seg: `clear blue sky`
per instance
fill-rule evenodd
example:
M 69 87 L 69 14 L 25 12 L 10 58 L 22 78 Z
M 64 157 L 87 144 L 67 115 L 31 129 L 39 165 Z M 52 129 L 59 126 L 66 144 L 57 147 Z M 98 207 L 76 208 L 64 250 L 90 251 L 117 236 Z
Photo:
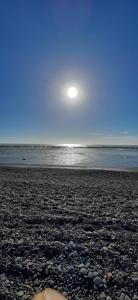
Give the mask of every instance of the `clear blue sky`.
M 0 134 L 0 142 L 23 142 L 66 143 L 111 143 L 138 144 L 138 0 L 132 0 L 44 0 L 0 0 L 0 7 Z M 77 104 L 70 106 L 67 99 L 63 99 L 62 91 L 66 85 L 76 84 L 81 90 L 80 100 Z

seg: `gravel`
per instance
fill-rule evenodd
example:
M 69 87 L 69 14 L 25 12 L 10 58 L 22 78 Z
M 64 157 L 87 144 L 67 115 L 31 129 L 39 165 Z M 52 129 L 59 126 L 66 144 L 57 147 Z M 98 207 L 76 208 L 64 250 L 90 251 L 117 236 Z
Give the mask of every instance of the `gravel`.
M 115 300 L 138 300 L 138 259 L 137 255 L 138 237 L 137 227 L 138 213 L 138 173 L 111 171 L 68 170 L 62 169 L 17 168 L 0 167 L 0 286 L 0 300 L 31 300 L 33 294 L 42 290 L 47 287 L 55 288 L 64 294 L 68 300 Z

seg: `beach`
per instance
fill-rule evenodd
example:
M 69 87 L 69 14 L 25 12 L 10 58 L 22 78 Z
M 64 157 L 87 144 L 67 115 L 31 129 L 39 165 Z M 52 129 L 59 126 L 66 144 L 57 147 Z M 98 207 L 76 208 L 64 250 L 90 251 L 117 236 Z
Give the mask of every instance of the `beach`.
M 47 287 L 51 287 L 61 291 L 69 300 L 99 299 L 138 300 L 137 290 L 138 282 L 138 259 L 137 255 L 138 241 L 137 227 L 138 215 L 138 172 L 64 169 L 46 168 L 12 167 L 0 167 L 0 283 L 0 299 L 12 300 L 17 299 L 30 300 L 35 293 Z

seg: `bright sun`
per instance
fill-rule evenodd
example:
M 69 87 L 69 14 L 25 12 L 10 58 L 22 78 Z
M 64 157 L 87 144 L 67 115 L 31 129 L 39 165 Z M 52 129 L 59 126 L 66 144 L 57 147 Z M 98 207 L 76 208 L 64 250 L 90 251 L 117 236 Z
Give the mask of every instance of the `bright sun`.
M 78 95 L 78 91 L 76 87 L 72 86 L 70 86 L 67 90 L 67 95 L 69 98 L 73 98 L 72 99 L 77 97 Z

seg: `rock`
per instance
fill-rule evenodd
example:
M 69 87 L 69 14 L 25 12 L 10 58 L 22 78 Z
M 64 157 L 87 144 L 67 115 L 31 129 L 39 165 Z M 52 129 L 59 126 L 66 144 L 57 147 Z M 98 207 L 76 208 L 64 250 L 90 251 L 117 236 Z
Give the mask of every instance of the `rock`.
M 80 269 L 84 267 L 84 264 L 82 263 L 80 264 L 79 264 L 78 268 Z
M 106 299 L 106 294 L 103 292 L 101 292 L 99 296 L 99 299 L 102 300 Z
M 76 244 L 72 241 L 70 241 L 69 243 L 69 247 L 70 246 L 75 249 L 76 248 Z
M 90 263 L 88 261 L 85 266 L 87 268 L 91 267 L 90 266 Z
M 93 281 L 96 287 L 97 286 L 98 287 L 103 284 L 103 280 L 101 278 L 97 277 L 95 277 Z
M 125 298 L 125 294 L 123 293 L 121 293 L 119 300 L 124 300 Z
M 123 293 L 121 293 L 119 300 L 131 300 L 131 298 L 127 295 L 126 295 Z
M 23 244 L 24 240 L 23 239 L 19 239 L 18 242 L 19 246 L 21 244 Z
M 82 274 L 87 274 L 87 269 L 85 268 L 81 268 L 80 271 Z
M 109 295 L 108 297 L 107 295 L 106 300 L 112 300 L 112 299 Z
M 25 294 L 24 293 L 22 290 L 18 292 L 17 291 L 17 295 L 20 297 L 21 297 Z
M 131 300 L 131 298 L 127 295 L 126 294 L 124 300 Z
M 98 277 L 99 273 L 95 271 L 93 271 L 92 274 L 93 278 Z
M 54 287 L 55 283 L 55 281 L 51 279 L 50 281 L 49 279 L 49 285 L 52 287 Z
M 30 298 L 29 295 L 24 295 L 22 298 L 22 300 L 28 300 Z
M 93 278 L 93 273 L 92 272 L 88 272 L 88 278 L 92 278 L 91 279 Z
M 62 272 L 62 269 L 61 265 L 58 265 L 57 270 L 60 272 Z
M 132 280 L 134 284 L 138 284 L 138 277 L 132 277 Z
M 138 295 L 134 295 L 132 299 L 133 300 L 138 300 Z
M 104 246 L 103 246 L 102 250 L 106 252 L 107 250 L 108 252 L 108 247 Z

